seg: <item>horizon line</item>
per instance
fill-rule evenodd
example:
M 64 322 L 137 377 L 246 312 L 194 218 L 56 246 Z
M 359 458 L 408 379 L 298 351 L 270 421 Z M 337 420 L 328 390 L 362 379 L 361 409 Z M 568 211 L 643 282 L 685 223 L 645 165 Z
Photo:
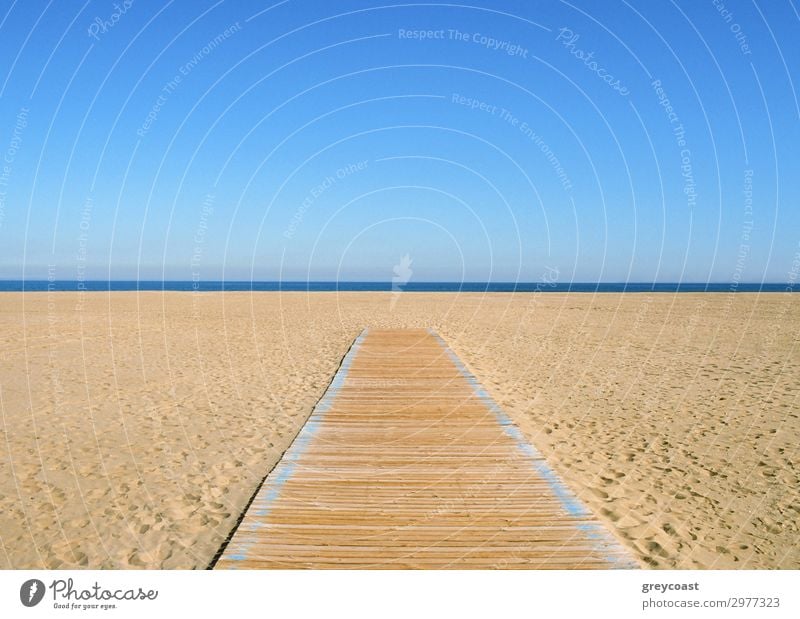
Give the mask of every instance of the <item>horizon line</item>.
M 737 282 L 722 280 L 660 280 L 656 281 L 640 280 L 576 280 L 564 281 L 506 280 L 438 280 L 420 279 L 396 284 L 402 286 L 421 284 L 475 285 L 479 284 L 502 285 L 542 285 L 550 287 L 569 285 L 731 285 L 793 285 L 784 281 L 759 281 L 741 280 Z M 25 279 L 0 277 L 0 282 L 45 283 L 157 283 L 186 283 L 209 284 L 226 283 L 239 284 L 374 284 L 391 285 L 397 283 L 390 280 L 352 279 L 284 279 L 206 279 L 196 280 L 192 279 L 132 278 L 106 279 L 59 279 L 35 278 Z

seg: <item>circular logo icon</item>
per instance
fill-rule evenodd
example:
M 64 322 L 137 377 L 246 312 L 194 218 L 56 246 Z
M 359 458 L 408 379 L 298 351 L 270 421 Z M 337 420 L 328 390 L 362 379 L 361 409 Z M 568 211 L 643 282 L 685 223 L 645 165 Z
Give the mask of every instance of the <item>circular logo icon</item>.
M 30 579 L 23 583 L 20 589 L 20 599 L 22 604 L 27 607 L 32 607 L 37 605 L 43 599 L 45 592 L 45 585 L 41 580 L 35 579 Z

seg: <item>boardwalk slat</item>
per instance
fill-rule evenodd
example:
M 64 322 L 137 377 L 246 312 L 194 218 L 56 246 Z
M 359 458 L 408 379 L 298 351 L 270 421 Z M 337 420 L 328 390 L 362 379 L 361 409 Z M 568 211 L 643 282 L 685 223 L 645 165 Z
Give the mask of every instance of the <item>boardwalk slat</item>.
M 288 451 L 264 482 L 215 567 L 219 568 L 437 569 L 441 568 L 590 569 L 638 567 L 629 554 L 565 486 L 436 333 L 428 330 L 381 330 L 360 334 L 325 394 Z

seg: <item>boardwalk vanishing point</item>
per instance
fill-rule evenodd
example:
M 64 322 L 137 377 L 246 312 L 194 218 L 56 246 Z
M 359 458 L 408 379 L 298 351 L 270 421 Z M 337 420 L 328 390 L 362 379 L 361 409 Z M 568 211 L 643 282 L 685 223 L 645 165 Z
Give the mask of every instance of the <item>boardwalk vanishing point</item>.
M 530 569 L 599 569 L 640 567 L 630 554 L 570 491 L 437 334 L 430 330 L 365 330 L 354 343 L 325 394 L 286 453 L 264 481 L 214 568 L 463 569 L 525 568 Z

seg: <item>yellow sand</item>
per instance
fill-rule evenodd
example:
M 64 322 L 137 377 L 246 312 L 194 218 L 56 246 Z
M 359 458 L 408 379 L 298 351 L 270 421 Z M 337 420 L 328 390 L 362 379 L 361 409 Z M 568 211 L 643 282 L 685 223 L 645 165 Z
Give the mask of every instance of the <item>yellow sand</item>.
M 90 293 L 3 293 L 0 304 L 0 568 L 117 567 L 206 568 L 260 482 L 291 441 L 332 376 L 353 338 L 365 327 L 432 327 L 438 331 L 574 490 L 645 563 L 659 568 L 800 568 L 800 464 L 798 460 L 800 369 L 800 295 L 679 295 L 294 293 Z

